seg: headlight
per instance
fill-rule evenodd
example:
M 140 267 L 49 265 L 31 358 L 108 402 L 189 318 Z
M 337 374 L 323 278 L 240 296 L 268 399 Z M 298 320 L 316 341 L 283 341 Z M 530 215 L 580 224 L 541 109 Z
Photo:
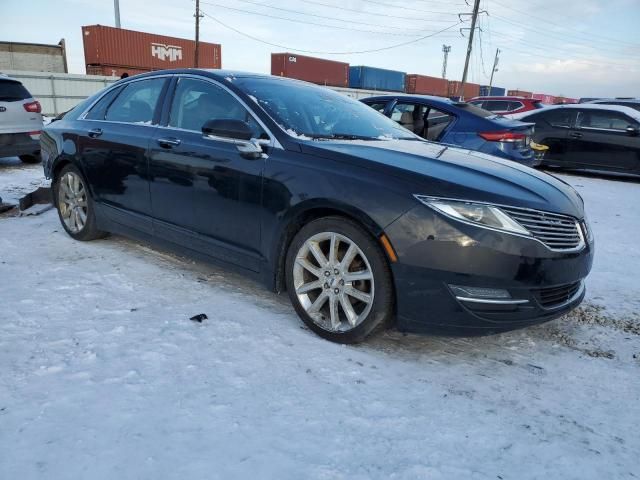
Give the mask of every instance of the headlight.
M 498 207 L 490 205 L 477 203 L 451 200 L 446 200 L 420 195 L 414 195 L 420 202 L 451 218 L 475 225 L 487 228 L 500 230 L 530 236 L 530 232 L 514 220 L 507 214 Z

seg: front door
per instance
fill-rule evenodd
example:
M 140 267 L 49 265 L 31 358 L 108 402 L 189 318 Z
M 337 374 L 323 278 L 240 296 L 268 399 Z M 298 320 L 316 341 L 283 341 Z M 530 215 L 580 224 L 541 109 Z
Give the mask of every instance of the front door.
M 150 189 L 155 231 L 156 235 L 234 264 L 257 271 L 260 263 L 260 219 L 262 192 L 262 177 L 265 159 L 250 160 L 241 156 L 236 144 L 227 140 L 203 136 L 201 128 L 207 120 L 232 119 L 246 121 L 253 130 L 255 139 L 265 138 L 265 132 L 240 101 L 224 88 L 212 81 L 193 77 L 180 77 L 177 82 L 167 117 L 155 134 L 150 146 Z

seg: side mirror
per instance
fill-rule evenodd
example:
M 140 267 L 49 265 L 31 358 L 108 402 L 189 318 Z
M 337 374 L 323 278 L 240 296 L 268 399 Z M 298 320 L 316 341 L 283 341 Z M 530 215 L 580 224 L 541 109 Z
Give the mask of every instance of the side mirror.
M 248 124 L 242 121 L 229 119 L 227 120 L 210 120 L 205 123 L 202 128 L 202 132 L 205 137 L 230 142 L 235 144 L 241 156 L 251 160 L 262 158 L 263 154 L 263 149 L 258 140 L 252 138 L 253 133 Z
M 626 129 L 627 134 L 631 136 L 638 136 L 639 132 L 638 128 L 632 126 L 628 126 Z
M 248 124 L 240 120 L 224 119 L 218 119 L 216 120 L 208 120 L 202 127 L 202 133 L 206 136 L 214 136 L 229 139 L 249 141 L 252 137 L 252 132 Z

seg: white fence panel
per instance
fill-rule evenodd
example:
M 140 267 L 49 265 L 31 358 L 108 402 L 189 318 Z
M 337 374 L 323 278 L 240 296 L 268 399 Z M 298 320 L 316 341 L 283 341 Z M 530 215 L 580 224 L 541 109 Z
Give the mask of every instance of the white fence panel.
M 34 97 L 41 103 L 43 115 L 55 116 L 72 108 L 81 101 L 119 79 L 116 77 L 60 73 L 34 72 L 4 70 L 3 73 L 22 82 Z

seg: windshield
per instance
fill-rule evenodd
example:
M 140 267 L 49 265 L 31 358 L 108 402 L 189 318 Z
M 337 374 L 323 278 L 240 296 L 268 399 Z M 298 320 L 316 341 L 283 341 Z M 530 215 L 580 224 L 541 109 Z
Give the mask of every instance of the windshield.
M 234 79 L 234 83 L 257 102 L 269 115 L 277 123 L 289 134 L 300 138 L 321 139 L 370 140 L 401 139 L 420 139 L 380 113 L 358 101 L 324 87 L 304 83 L 271 78 L 243 77 Z

